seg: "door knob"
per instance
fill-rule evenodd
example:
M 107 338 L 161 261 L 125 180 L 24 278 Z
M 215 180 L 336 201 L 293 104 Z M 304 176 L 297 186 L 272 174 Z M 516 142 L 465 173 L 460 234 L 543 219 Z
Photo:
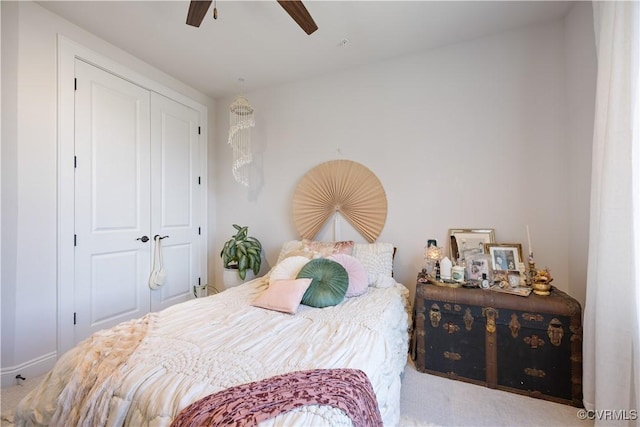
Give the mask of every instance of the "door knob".
M 135 240 L 139 240 L 143 242 L 147 242 L 149 239 L 149 237 L 145 235 L 143 236 L 138 238 Z

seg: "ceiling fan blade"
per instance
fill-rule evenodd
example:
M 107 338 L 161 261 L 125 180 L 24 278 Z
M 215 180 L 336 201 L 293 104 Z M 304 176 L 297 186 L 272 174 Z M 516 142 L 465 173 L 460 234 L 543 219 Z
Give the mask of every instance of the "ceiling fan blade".
M 277 0 L 282 7 L 309 36 L 311 34 L 319 28 L 318 27 L 301 0 Z
M 205 16 L 207 12 L 212 1 L 210 0 L 192 0 L 190 3 L 187 17 L 186 24 L 196 27 L 199 27 Z

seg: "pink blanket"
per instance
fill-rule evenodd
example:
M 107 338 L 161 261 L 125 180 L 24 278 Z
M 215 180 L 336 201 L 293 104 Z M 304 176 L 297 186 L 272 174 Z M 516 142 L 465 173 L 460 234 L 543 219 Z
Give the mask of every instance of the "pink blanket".
M 365 373 L 356 369 L 317 369 L 308 371 L 299 371 L 276 376 L 262 380 L 229 388 L 201 399 L 182 410 L 172 423 L 172 427 L 221 426 L 254 426 L 262 421 L 298 407 L 309 405 L 325 405 L 343 409 L 356 427 L 383 426 L 382 420 L 373 388 Z

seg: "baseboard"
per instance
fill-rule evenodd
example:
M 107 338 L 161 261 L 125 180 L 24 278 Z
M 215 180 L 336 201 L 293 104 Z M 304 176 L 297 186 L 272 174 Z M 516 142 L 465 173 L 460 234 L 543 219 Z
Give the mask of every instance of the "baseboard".
M 40 357 L 29 361 L 14 367 L 8 367 L 0 370 L 1 382 L 1 388 L 16 385 L 16 376 L 19 375 L 26 379 L 42 375 L 52 369 L 57 359 L 57 352 L 51 352 Z

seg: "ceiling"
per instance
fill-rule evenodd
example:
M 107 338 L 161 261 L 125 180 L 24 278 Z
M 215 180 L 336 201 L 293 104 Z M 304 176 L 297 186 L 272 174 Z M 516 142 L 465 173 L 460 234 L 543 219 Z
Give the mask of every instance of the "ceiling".
M 217 1 L 218 20 L 212 18 L 212 7 L 199 28 L 185 25 L 189 1 L 39 1 L 40 5 L 98 36 L 213 98 L 235 95 L 239 90 L 250 91 L 360 66 L 459 42 L 518 27 L 563 18 L 571 7 L 571 1 L 319 1 L 304 0 L 305 5 L 319 27 L 311 36 L 305 34 L 275 0 L 247 1 L 223 1 Z M 245 79 L 241 86 L 238 79 Z

